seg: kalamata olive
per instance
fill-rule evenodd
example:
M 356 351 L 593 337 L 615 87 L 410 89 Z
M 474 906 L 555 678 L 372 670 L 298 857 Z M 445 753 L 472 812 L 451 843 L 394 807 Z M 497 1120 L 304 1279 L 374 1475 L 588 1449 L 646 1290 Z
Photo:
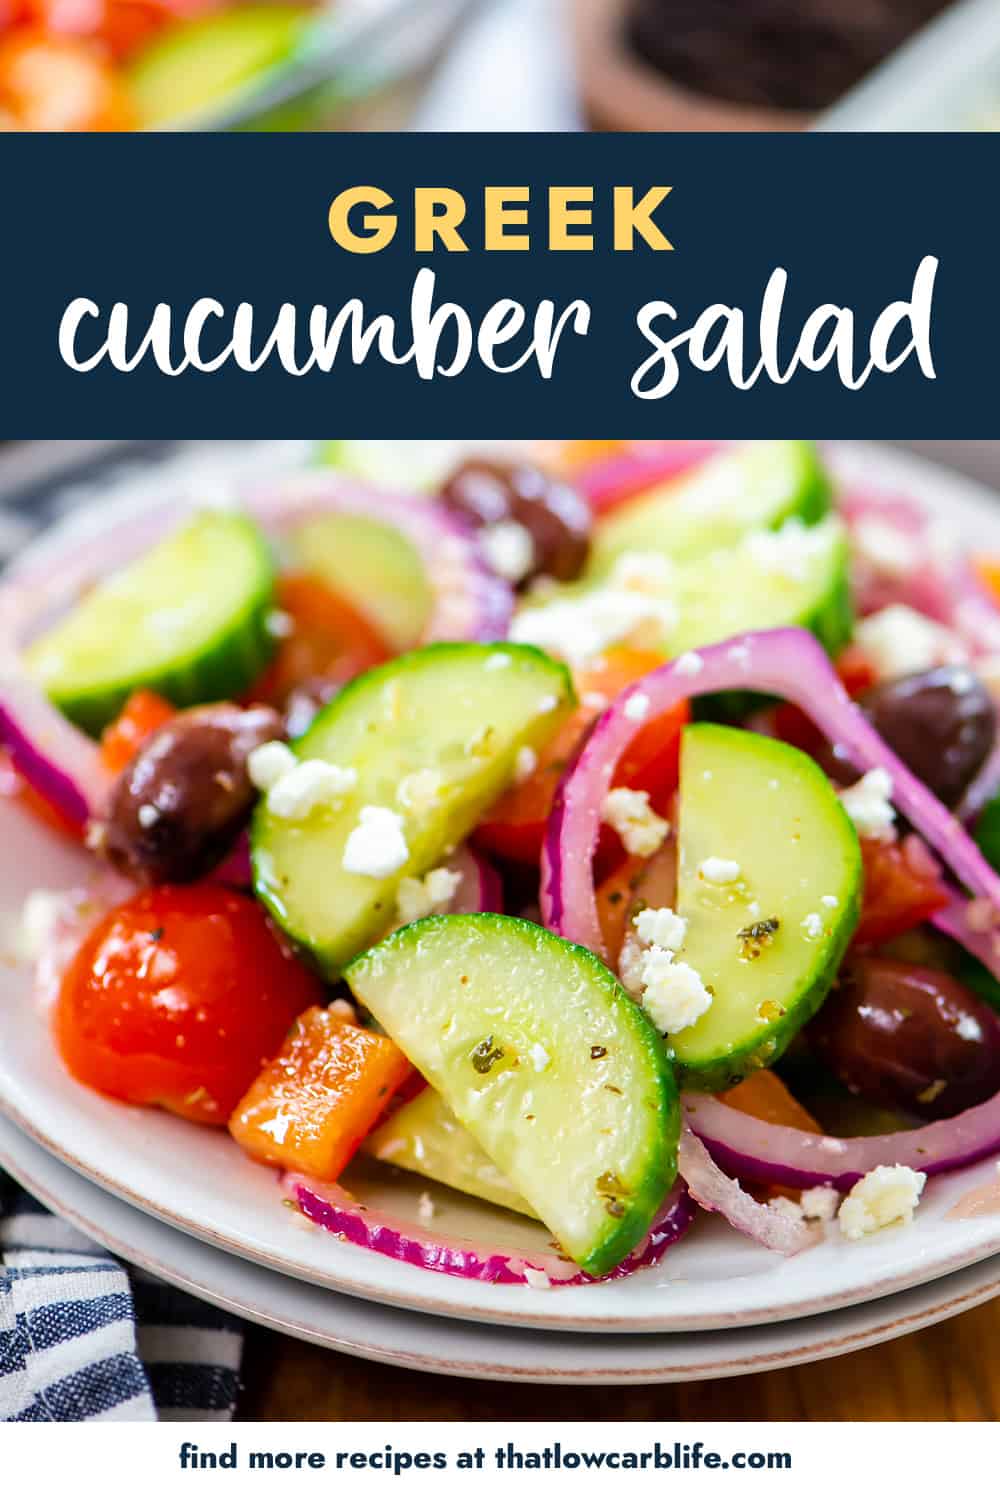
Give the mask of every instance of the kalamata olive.
M 228 702 L 181 711 L 149 738 L 120 776 L 111 795 L 109 811 L 100 846 L 111 862 L 126 873 L 155 882 L 187 882 L 207 874 L 226 855 L 251 810 L 256 793 L 248 775 L 247 759 L 251 751 L 267 741 L 284 738 L 284 724 L 276 709 L 260 706 L 244 709 Z
M 527 461 L 507 462 L 487 458 L 470 460 L 458 467 L 442 485 L 439 501 L 483 532 L 488 559 L 508 580 L 521 586 L 542 575 L 565 581 L 573 580 L 580 574 L 587 557 L 591 527 L 591 511 L 585 499 L 569 485 Z
M 879 684 L 858 699 L 873 726 L 910 769 L 948 806 L 954 806 L 977 774 L 994 745 L 997 727 L 995 706 L 985 686 L 973 671 L 963 666 L 942 666 Z
M 806 1036 L 844 1086 L 868 1102 L 902 1110 L 924 1119 L 946 1118 L 985 1100 L 1000 1089 L 1000 1018 L 989 1005 L 947 972 L 886 957 L 858 958 L 845 967 Z

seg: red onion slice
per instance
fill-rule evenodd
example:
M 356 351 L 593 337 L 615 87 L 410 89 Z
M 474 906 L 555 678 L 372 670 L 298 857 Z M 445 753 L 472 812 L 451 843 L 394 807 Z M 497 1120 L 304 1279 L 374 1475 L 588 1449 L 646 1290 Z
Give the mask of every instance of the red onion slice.
M 461 880 L 448 909 L 455 913 L 503 912 L 503 898 L 501 880 L 495 868 L 478 852 L 463 845 L 447 861 L 447 866 L 460 874 Z
M 738 1182 L 725 1174 L 712 1158 L 702 1141 L 686 1125 L 681 1134 L 678 1159 L 679 1169 L 694 1200 L 706 1210 L 721 1214 L 731 1226 L 773 1251 L 786 1255 L 794 1255 L 815 1244 L 822 1237 L 815 1228 L 801 1219 L 789 1218 L 770 1205 L 759 1202 L 743 1190 Z
M 866 1137 L 831 1137 L 759 1121 L 730 1107 L 713 1096 L 692 1094 L 684 1097 L 686 1121 L 720 1164 L 731 1174 L 757 1182 L 800 1188 L 829 1184 L 844 1192 L 876 1166 L 901 1164 L 934 1176 L 1000 1153 L 1000 1094 L 956 1116 L 913 1129 Z
M 344 1240 L 421 1269 L 493 1284 L 530 1285 L 539 1272 L 555 1287 L 594 1284 L 596 1279 L 588 1276 L 569 1261 L 550 1251 L 519 1253 L 513 1250 L 481 1244 L 428 1224 L 413 1222 L 363 1206 L 338 1184 L 321 1183 L 291 1173 L 282 1180 L 285 1191 L 308 1219 Z M 672 1190 L 647 1238 L 617 1268 L 599 1280 L 615 1280 L 658 1262 L 669 1247 L 685 1233 L 694 1218 L 694 1203 L 681 1185 Z
M 101 813 L 112 779 L 103 765 L 97 746 L 66 719 L 29 679 L 12 656 L 0 670 L 0 741 L 9 751 L 14 766 L 28 784 L 61 812 L 67 820 L 82 830 L 90 818 Z
M 422 643 L 440 640 L 499 640 L 506 636 L 513 609 L 513 591 L 485 564 L 476 536 L 457 519 L 426 497 L 384 493 L 350 476 L 332 471 L 308 470 L 247 496 L 247 508 L 266 529 L 281 530 L 324 512 L 355 514 L 382 521 L 398 530 L 410 541 L 422 560 L 434 597 L 434 606 L 422 636 Z
M 690 695 L 748 688 L 795 702 L 862 772 L 882 766 L 893 778 L 893 801 L 969 889 L 1000 910 L 1000 880 L 958 821 L 889 748 L 846 692 L 823 648 L 809 632 L 793 628 L 753 633 L 690 653 L 657 669 L 622 693 L 598 720 L 590 736 L 560 784 L 548 822 L 542 858 L 541 903 L 544 923 L 562 936 L 604 954 L 594 892 L 592 863 L 601 827 L 601 808 L 620 758 L 642 726 L 625 714 L 625 702 L 638 689 L 649 701 L 646 718 L 653 719 Z
M 988 907 L 983 913 L 985 920 L 981 926 L 970 918 L 970 901 L 959 894 L 955 894 L 950 904 L 931 915 L 930 921 L 937 929 L 958 943 L 989 970 L 994 977 L 1000 980 L 1000 927 L 995 916 Z
M 602 513 L 623 501 L 639 495 L 645 490 L 667 482 L 716 454 L 722 444 L 714 441 L 690 440 L 672 440 L 629 443 L 620 451 L 596 460 L 573 475 L 572 482 L 588 499 L 595 513 Z

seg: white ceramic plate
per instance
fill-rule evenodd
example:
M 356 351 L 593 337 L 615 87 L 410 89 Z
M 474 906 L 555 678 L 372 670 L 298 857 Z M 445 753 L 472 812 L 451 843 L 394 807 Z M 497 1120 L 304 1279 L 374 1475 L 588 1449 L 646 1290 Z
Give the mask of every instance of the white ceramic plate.
M 374 1305 L 318 1288 L 216 1250 L 165 1225 L 94 1186 L 0 1118 L 0 1163 L 41 1201 L 122 1258 L 207 1301 L 277 1331 L 353 1355 L 406 1368 L 472 1378 L 541 1383 L 650 1384 L 734 1376 L 834 1357 L 905 1335 L 975 1307 L 1000 1292 L 1000 1262 L 991 1260 L 924 1287 L 819 1317 L 724 1332 L 596 1335 L 489 1327 Z
M 215 1246 L 316 1284 L 376 1301 L 459 1318 L 571 1330 L 622 1332 L 714 1329 L 775 1322 L 859 1303 L 949 1275 L 1000 1250 L 1000 1216 L 949 1221 L 947 1211 L 968 1188 L 992 1177 L 993 1163 L 983 1163 L 928 1186 L 914 1225 L 850 1246 L 832 1228 L 825 1243 L 789 1261 L 781 1260 L 707 1218 L 658 1267 L 615 1283 L 547 1291 L 480 1284 L 408 1267 L 310 1229 L 284 1205 L 274 1174 L 249 1162 L 222 1133 L 207 1132 L 157 1112 L 128 1109 L 95 1096 L 67 1079 L 51 1047 L 46 1021 L 32 1001 L 28 973 L 12 967 L 0 974 L 0 1109 L 60 1159 L 120 1197 Z M 18 910 L 25 894 L 36 886 L 65 887 L 79 882 L 90 862 L 8 805 L 0 807 L 0 848 L 16 851 L 0 872 L 0 912 Z M 985 491 L 920 462 L 877 450 L 842 453 L 843 464 L 864 463 L 865 473 L 924 496 L 974 530 L 979 542 L 994 534 L 1000 546 L 1000 513 Z M 530 1251 L 547 1237 L 535 1226 L 435 1189 L 441 1227 Z M 426 1184 L 402 1175 L 364 1182 L 365 1201 L 415 1212 L 415 1200 Z

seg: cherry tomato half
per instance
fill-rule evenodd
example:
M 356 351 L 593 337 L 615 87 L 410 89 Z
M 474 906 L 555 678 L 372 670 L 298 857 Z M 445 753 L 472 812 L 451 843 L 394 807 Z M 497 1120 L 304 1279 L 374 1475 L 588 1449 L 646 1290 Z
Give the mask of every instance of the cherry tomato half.
M 86 938 L 64 978 L 53 1016 L 58 1051 L 73 1077 L 97 1091 L 134 1104 L 159 1106 L 198 1123 L 222 1126 L 263 1065 L 275 1054 L 297 1014 L 324 1001 L 322 984 L 279 944 L 260 907 L 248 897 L 216 885 L 150 888 L 110 912 Z
M 854 943 L 864 945 L 883 943 L 919 925 L 949 902 L 949 893 L 926 851 L 919 857 L 919 847 L 906 838 L 898 843 L 883 843 L 869 839 L 860 840 L 864 870 L 864 888 L 860 922 L 854 936 Z
M 289 634 L 281 641 L 266 673 L 253 689 L 249 700 L 283 707 L 291 691 L 319 677 L 343 683 L 388 659 L 393 653 L 376 628 L 355 607 L 320 580 L 309 574 L 286 574 L 279 580 L 276 593 L 277 608 L 289 617 Z

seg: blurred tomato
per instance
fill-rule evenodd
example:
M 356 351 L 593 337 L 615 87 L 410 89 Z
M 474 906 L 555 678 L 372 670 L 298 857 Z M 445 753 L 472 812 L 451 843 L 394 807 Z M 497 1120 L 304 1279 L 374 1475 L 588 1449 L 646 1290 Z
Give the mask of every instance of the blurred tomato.
M 54 36 L 88 39 L 99 45 L 117 61 L 128 58 L 173 22 L 216 8 L 220 0 L 0 0 L 0 5 L 18 3 L 25 7 L 31 20 L 42 30 Z
M 84 132 L 125 131 L 133 127 L 133 114 L 125 91 L 110 64 L 92 44 L 82 39 L 53 35 L 38 28 L 21 28 L 0 39 L 0 115 L 8 120 L 8 128 L 31 131 Z
M 864 887 L 860 921 L 853 942 L 862 945 L 883 943 L 916 927 L 950 902 L 949 893 L 935 862 L 919 842 L 910 836 L 897 843 L 884 843 L 862 838 L 861 844 L 864 872 Z
M 284 707 L 293 691 L 320 678 L 341 684 L 388 659 L 393 654 L 378 630 L 348 601 L 310 574 L 287 574 L 279 579 L 275 597 L 279 610 L 288 617 L 288 634 L 280 642 L 268 668 L 247 696 L 248 701 L 265 702 Z

